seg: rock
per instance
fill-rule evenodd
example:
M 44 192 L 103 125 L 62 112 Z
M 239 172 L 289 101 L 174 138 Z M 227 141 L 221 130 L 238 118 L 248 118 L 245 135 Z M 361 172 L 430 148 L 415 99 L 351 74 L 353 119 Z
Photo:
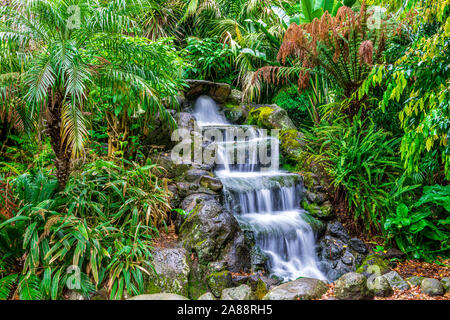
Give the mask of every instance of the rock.
M 339 239 L 345 242 L 348 242 L 350 238 L 347 231 L 343 226 L 341 223 L 336 221 L 337 222 L 329 223 L 328 222 L 326 233 Z
M 195 118 L 193 115 L 193 114 L 185 112 L 179 112 L 175 117 L 175 122 L 176 120 L 179 129 L 185 129 L 190 131 L 188 132 L 192 132 L 194 129 Z
M 152 163 L 158 164 L 160 166 L 164 169 L 160 175 L 172 179 L 178 177 L 182 177 L 186 171 L 188 171 L 191 167 L 191 165 L 182 163 L 180 165 L 171 159 L 171 155 L 168 153 L 158 153 L 150 155 Z
M 239 105 L 233 105 L 227 104 L 224 109 L 224 113 L 226 118 L 232 123 L 237 124 L 243 124 L 245 123 L 247 119 L 248 113 L 245 108 Z
M 253 300 L 253 297 L 251 289 L 248 285 L 243 284 L 237 287 L 224 289 L 221 296 L 221 300 Z
M 305 141 L 304 134 L 296 130 L 297 129 L 285 129 L 280 131 L 279 136 L 280 144 L 280 148 L 282 152 L 286 159 L 293 162 L 298 161 L 302 151 L 306 145 Z
M 219 103 L 225 103 L 228 99 L 231 93 L 231 85 L 224 83 L 217 83 L 209 81 L 203 80 L 186 80 L 186 82 L 189 86 L 189 89 L 185 93 L 185 97 L 190 100 L 193 100 L 197 98 L 202 95 L 206 95 L 210 97 Z
M 267 267 L 268 259 L 269 259 L 266 253 L 262 251 L 262 250 L 259 246 L 255 245 L 254 244 L 251 248 L 250 256 L 252 268 L 253 272 L 262 271 L 266 271 Z
M 321 206 L 315 203 L 309 203 L 305 200 L 301 201 L 301 206 L 312 216 L 319 219 L 324 220 L 328 220 L 333 219 L 334 215 L 331 204 L 329 201 L 326 202 L 322 205 Z
M 345 264 L 349 266 L 353 266 L 355 262 L 355 258 L 347 249 L 341 259 L 341 261 Z
M 322 281 L 317 279 L 307 278 L 301 278 L 299 279 L 282 284 L 273 288 L 264 296 L 263 300 L 306 300 L 317 299 L 321 297 L 328 289 L 327 285 Z
M 443 286 L 447 293 L 448 292 L 450 291 L 450 277 L 446 277 L 441 279 L 441 282 Z
M 262 300 L 264 296 L 268 293 L 268 287 L 266 283 L 260 278 L 259 278 L 256 284 L 256 288 L 254 290 L 254 294 L 256 299 L 258 300 Z
M 197 300 L 217 300 L 214 295 L 210 292 L 208 292 L 200 296 Z
M 382 275 L 390 271 L 387 261 L 383 259 L 381 255 L 373 254 L 375 255 L 370 255 L 366 257 L 361 265 L 357 268 L 356 272 L 359 273 L 363 273 L 369 276 L 373 274 L 380 275 Z
M 286 111 L 280 107 L 276 105 L 254 105 L 249 114 L 249 118 L 248 120 L 249 124 L 256 125 L 267 129 L 296 130 L 295 125 L 289 117 Z
M 361 240 L 357 238 L 353 238 L 349 240 L 349 246 L 354 250 L 359 253 L 363 254 L 367 254 L 368 251 L 366 246 L 364 242 Z
M 221 272 L 215 272 L 208 275 L 207 276 L 207 280 L 208 286 L 214 296 L 218 298 L 221 294 L 224 289 L 229 287 L 232 286 L 232 277 L 230 272 L 228 271 L 223 271 Z
M 218 272 L 225 271 L 227 267 L 227 263 L 224 261 L 215 261 L 208 264 L 208 270 L 211 272 Z
M 239 90 L 235 89 L 232 89 L 229 97 L 228 100 L 230 103 L 239 104 L 242 102 L 243 98 L 243 92 Z
M 128 300 L 189 300 L 189 299 L 183 296 L 177 294 L 169 293 L 158 293 L 156 294 L 146 294 L 135 296 L 131 298 L 127 299 Z
M 181 203 L 181 207 L 185 212 L 189 213 L 200 205 L 208 201 L 216 201 L 216 196 L 214 195 L 202 193 L 197 193 L 195 194 L 187 195 Z M 184 184 L 179 184 L 181 189 L 184 185 L 186 189 L 187 188 L 189 187 Z
M 185 174 L 184 179 L 187 182 L 195 182 L 199 181 L 201 177 L 211 175 L 211 173 L 205 170 L 198 169 L 194 169 L 196 168 L 188 170 Z
M 339 239 L 331 237 L 327 235 L 320 241 L 319 245 L 322 250 L 321 255 L 324 258 L 331 260 L 337 260 L 343 256 L 344 252 L 346 249 L 346 244 L 342 241 Z
M 390 296 L 393 294 L 393 290 L 389 282 L 385 277 L 381 276 L 376 276 L 374 275 L 367 280 L 367 285 L 370 290 L 372 290 L 375 296 L 386 297 Z
M 426 294 L 430 296 L 439 296 L 444 294 L 445 290 L 443 285 L 439 280 L 431 278 L 426 278 L 422 280 L 421 287 L 421 291 Z
M 146 285 L 146 293 L 156 293 L 165 292 L 174 293 L 186 296 L 188 296 L 188 287 L 190 268 L 188 262 L 186 249 L 182 248 L 156 248 L 152 254 L 152 260 L 151 262 L 157 274 L 151 273 L 148 282 Z
M 238 286 L 243 284 L 247 284 L 248 280 L 249 280 L 249 276 L 243 275 L 236 275 L 232 277 L 232 281 L 234 286 Z
M 206 265 L 210 262 L 217 261 L 226 261 L 229 271 L 234 272 L 250 271 L 250 250 L 247 245 L 242 231 L 236 219 L 231 213 L 221 206 L 217 200 L 203 197 L 186 199 L 182 203 L 182 209 L 190 213 L 180 228 L 180 232 L 179 236 L 183 243 L 184 247 L 190 251 L 194 251 L 198 257 L 200 264 Z
M 181 204 L 181 200 L 180 196 L 178 192 L 178 189 L 176 184 L 169 184 L 168 187 L 168 189 L 172 194 L 169 201 L 170 201 L 171 208 L 179 208 L 180 204 Z
M 413 276 L 406 279 L 406 281 L 412 285 L 415 286 L 420 286 L 424 277 Z
M 68 290 L 65 296 L 67 300 L 86 300 L 86 298 L 80 293 L 74 290 Z
M 200 182 L 199 182 L 202 187 L 209 189 L 213 191 L 218 192 L 222 190 L 223 188 L 222 182 L 218 179 L 213 177 L 207 176 L 205 175 L 200 178 Z
M 327 193 L 306 191 L 306 197 L 309 202 L 312 203 L 319 205 L 323 204 L 327 199 L 328 198 Z
M 406 290 L 410 289 L 410 285 L 404 280 L 401 277 L 397 272 L 393 271 L 392 271 L 383 275 L 389 282 L 392 288 L 396 288 L 402 290 Z
M 385 252 L 380 255 L 385 259 L 389 260 L 394 258 L 402 260 L 406 257 L 405 253 L 404 253 L 398 249 L 392 248 L 390 248 Z
M 325 223 L 324 223 L 320 220 L 314 217 L 307 213 L 303 213 L 302 216 L 302 217 L 311 227 L 315 234 L 317 238 L 321 237 L 325 233 L 326 227 Z
M 334 289 L 335 296 L 340 300 L 364 300 L 373 298 L 373 293 L 367 286 L 367 279 L 363 275 L 353 272 L 345 274 L 336 281 Z
M 109 300 L 109 294 L 107 289 L 105 288 L 101 288 L 101 289 L 92 294 L 92 297 L 91 295 L 90 300 Z

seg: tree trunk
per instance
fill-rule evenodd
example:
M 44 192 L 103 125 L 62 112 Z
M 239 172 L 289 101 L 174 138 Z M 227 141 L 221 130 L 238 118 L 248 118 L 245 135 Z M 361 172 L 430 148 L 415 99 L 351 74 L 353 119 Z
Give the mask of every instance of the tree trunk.
M 63 95 L 58 91 L 49 90 L 46 114 L 47 122 L 47 131 L 50 137 L 50 143 L 56 157 L 55 164 L 59 190 L 60 191 L 64 190 L 70 176 L 71 168 L 71 160 L 72 150 L 62 138 L 62 117 Z

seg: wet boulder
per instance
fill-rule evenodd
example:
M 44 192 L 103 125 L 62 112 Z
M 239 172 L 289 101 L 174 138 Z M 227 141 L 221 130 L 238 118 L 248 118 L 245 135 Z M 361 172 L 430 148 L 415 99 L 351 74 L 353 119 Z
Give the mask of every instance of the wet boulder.
M 210 262 L 217 261 L 226 261 L 229 270 L 233 272 L 246 271 L 250 270 L 250 251 L 247 245 L 242 231 L 235 217 L 227 210 L 215 199 L 202 196 L 197 198 L 185 199 L 182 204 L 182 209 L 190 213 L 180 228 L 180 238 L 183 243 L 184 247 L 193 252 L 197 255 L 200 263 L 206 265 Z
M 441 282 L 443 286 L 447 293 L 448 292 L 450 291 L 450 277 L 445 277 L 441 279 Z
M 368 250 L 364 242 L 361 240 L 357 238 L 353 238 L 349 240 L 349 246 L 354 250 L 359 253 L 363 254 L 367 254 L 368 252 Z
M 340 222 L 336 221 L 335 222 L 329 223 L 328 222 L 326 233 L 347 243 L 350 239 L 348 232 L 345 228 Z
M 199 183 L 201 187 L 217 192 L 221 191 L 223 188 L 222 182 L 217 178 L 212 177 L 208 175 L 205 175 L 201 177 Z
M 178 163 L 172 159 L 170 153 L 161 152 L 150 155 L 150 160 L 151 158 L 152 163 L 158 164 L 162 169 L 160 175 L 170 179 L 182 177 L 186 171 L 187 171 L 191 168 L 191 164 L 182 163 Z
M 200 169 L 194 168 L 192 168 L 185 173 L 183 181 L 191 183 L 198 182 L 202 176 L 210 176 L 212 173 L 208 171 Z

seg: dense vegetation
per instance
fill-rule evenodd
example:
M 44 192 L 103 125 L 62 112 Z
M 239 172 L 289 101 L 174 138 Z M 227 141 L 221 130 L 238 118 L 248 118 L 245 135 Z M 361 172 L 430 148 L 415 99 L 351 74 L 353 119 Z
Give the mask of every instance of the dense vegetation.
M 157 127 L 175 128 L 174 116 L 166 110 L 177 108 L 177 96 L 187 79 L 201 79 L 228 83 L 242 91 L 244 101 L 277 104 L 286 110 L 308 142 L 302 156 L 285 164 L 294 171 L 302 171 L 305 162 L 312 161 L 327 175 L 334 204 L 364 232 L 383 240 L 385 246 L 396 246 L 410 257 L 432 261 L 448 255 L 450 248 L 450 93 L 450 18 L 450 1 L 388 0 L 349 1 L 329 0 L 169 0 L 11 0 L 6 0 L 0 10 L 0 240 L 0 299 L 59 299 L 72 275 L 65 270 L 72 265 L 80 275 L 82 293 L 89 293 L 105 285 L 112 299 L 120 299 L 125 291 L 130 296 L 144 292 L 144 276 L 151 271 L 151 249 L 171 210 L 167 182 L 159 173 L 162 169 L 151 163 L 152 135 Z

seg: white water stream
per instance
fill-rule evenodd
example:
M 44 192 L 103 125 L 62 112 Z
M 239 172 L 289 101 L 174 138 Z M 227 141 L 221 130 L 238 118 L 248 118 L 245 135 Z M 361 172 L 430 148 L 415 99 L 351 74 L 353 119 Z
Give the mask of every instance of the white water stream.
M 209 128 L 221 129 L 224 133 L 222 141 L 216 141 L 217 149 L 216 161 L 222 164 L 216 165 L 216 175 L 223 182 L 226 205 L 233 213 L 240 223 L 250 227 L 254 232 L 257 245 L 268 255 L 270 272 L 286 281 L 295 279 L 299 277 L 308 277 L 326 280 L 326 276 L 319 270 L 315 247 L 315 238 L 312 228 L 303 218 L 306 212 L 300 208 L 302 189 L 301 181 L 298 175 L 283 172 L 278 169 L 278 141 L 271 137 L 263 137 L 260 130 L 250 126 L 237 126 L 231 125 L 219 114 L 217 106 L 211 98 L 202 96 L 196 101 L 194 115 L 203 130 Z M 270 148 L 271 158 L 276 160 L 277 167 L 265 170 L 267 166 L 261 165 L 260 156 L 256 147 L 265 143 L 269 145 L 276 142 L 276 148 Z M 233 129 L 246 129 L 247 136 L 244 140 L 240 140 L 228 132 Z M 236 163 L 233 158 L 240 148 L 245 148 L 245 163 Z

